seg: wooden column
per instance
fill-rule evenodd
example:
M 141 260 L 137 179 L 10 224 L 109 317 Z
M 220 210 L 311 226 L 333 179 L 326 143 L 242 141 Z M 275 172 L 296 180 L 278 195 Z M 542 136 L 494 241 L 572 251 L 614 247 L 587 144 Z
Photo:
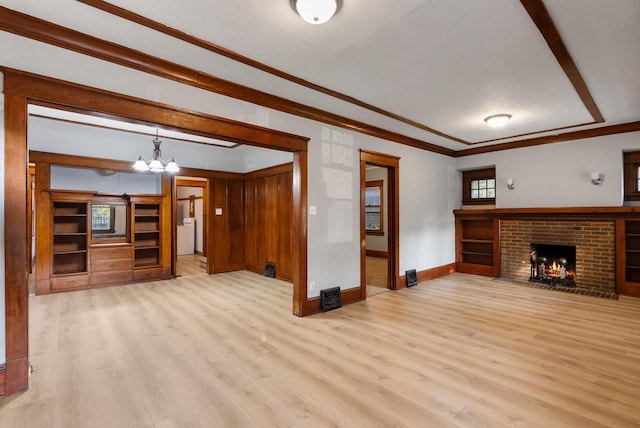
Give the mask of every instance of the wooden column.
M 298 151 L 294 153 L 293 170 L 293 209 L 292 224 L 293 254 L 293 314 L 299 316 L 303 316 L 310 312 L 306 309 L 307 303 L 307 204 L 307 166 L 308 152 L 306 151 Z
M 35 278 L 36 295 L 50 294 L 50 282 L 52 241 L 52 226 L 50 193 L 47 191 L 50 187 L 50 164 L 43 162 L 37 162 L 36 168 L 36 254 L 40 256 L 36 257 Z
M 28 169 L 27 164 L 27 97 L 5 94 L 5 149 L 4 180 L 5 284 L 6 318 L 6 394 L 8 395 L 28 389 L 28 294 L 26 257 L 27 227 L 27 204 L 26 195 Z

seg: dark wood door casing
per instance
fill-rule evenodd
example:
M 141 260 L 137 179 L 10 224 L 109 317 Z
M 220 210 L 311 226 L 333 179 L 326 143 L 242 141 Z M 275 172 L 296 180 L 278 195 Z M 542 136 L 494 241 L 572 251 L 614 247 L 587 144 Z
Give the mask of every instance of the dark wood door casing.
M 78 111 L 95 112 L 178 129 L 195 131 L 246 144 L 292 152 L 294 156 L 293 181 L 293 204 L 307 204 L 307 146 L 309 138 L 272 130 L 111 92 L 46 77 L 4 67 L 0 67 L 4 77 L 3 85 L 5 124 L 4 202 L 5 206 L 5 245 L 12 250 L 5 253 L 6 351 L 5 376 L 5 391 L 7 396 L 28 389 L 28 292 L 26 263 L 27 253 L 27 120 L 29 103 L 42 103 Z M 306 290 L 307 284 L 307 253 L 306 207 L 298 205 L 293 208 L 292 234 L 294 242 L 293 287 L 293 314 L 303 316 L 310 313 Z M 171 203 L 163 205 L 163 217 L 172 218 Z M 171 265 L 171 253 L 167 251 L 162 255 L 164 265 Z M 163 245 L 170 245 L 171 234 L 167 234 L 163 239 Z
M 366 244 L 365 209 L 366 165 L 370 164 L 382 167 L 387 169 L 387 188 L 386 195 L 388 199 L 387 227 L 388 245 L 388 280 L 389 288 L 393 290 L 405 287 L 404 282 L 400 280 L 399 267 L 399 157 L 365 150 L 361 149 L 360 154 L 360 236 L 361 248 L 360 254 L 361 274 L 360 299 L 366 299 Z

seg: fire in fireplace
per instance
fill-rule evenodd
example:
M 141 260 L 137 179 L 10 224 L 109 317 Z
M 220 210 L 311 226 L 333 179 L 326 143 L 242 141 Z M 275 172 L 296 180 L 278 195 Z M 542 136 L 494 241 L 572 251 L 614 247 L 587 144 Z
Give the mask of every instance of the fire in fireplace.
M 531 264 L 530 281 L 541 282 L 555 286 L 576 287 L 576 246 L 555 245 L 542 244 L 530 243 L 531 255 L 530 260 Z

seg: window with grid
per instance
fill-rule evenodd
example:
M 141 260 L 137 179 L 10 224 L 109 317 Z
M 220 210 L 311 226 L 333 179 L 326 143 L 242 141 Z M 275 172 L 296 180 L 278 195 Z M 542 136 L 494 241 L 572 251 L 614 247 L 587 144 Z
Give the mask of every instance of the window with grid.
M 477 170 L 463 171 L 463 204 L 467 205 L 480 204 L 495 204 L 496 189 L 495 168 L 485 168 Z

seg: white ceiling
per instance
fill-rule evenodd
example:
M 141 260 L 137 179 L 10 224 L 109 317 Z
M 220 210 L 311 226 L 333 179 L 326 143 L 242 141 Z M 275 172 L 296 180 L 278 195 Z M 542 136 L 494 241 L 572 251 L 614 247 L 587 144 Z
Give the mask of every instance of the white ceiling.
M 346 0 L 338 14 L 325 25 L 309 25 L 296 15 L 287 0 L 186 0 L 112 0 L 108 2 L 336 92 L 344 94 L 453 137 L 448 138 L 272 75 L 73 0 L 0 0 L 1 5 L 235 82 L 456 151 L 474 146 L 456 140 L 474 143 L 496 139 L 487 145 L 523 139 L 522 134 L 529 138 L 558 133 L 552 130 L 594 121 L 521 2 L 513 0 Z M 576 130 L 640 121 L 640 0 L 548 0 L 544 3 L 606 122 L 570 128 Z M 499 112 L 514 115 L 507 127 L 498 130 L 487 127 L 482 118 Z

